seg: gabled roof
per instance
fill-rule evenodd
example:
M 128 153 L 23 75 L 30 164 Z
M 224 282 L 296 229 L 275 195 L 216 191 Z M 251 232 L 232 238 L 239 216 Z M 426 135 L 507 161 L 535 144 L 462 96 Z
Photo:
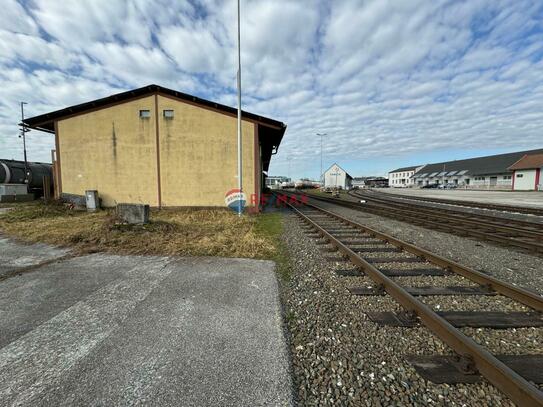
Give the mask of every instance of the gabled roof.
M 412 166 L 399 168 L 389 172 L 390 173 L 400 172 L 409 171 L 415 171 L 421 165 L 415 165 L 417 166 Z
M 167 96 L 185 102 L 232 116 L 237 116 L 237 109 L 211 101 L 153 84 L 147 86 L 98 99 L 29 118 L 24 119 L 24 123 L 30 128 L 51 133 L 55 133 L 55 121 L 81 114 L 155 94 Z M 250 120 L 262 125 L 259 129 L 259 138 L 262 149 L 262 156 L 263 170 L 267 171 L 272 155 L 276 153 L 287 127 L 283 122 L 248 112 L 242 110 L 242 118 Z
M 458 175 L 468 175 L 472 176 L 479 175 L 487 175 L 505 173 L 509 172 L 509 167 L 519 160 L 525 155 L 530 154 L 539 154 L 543 153 L 543 149 L 533 150 L 509 153 L 459 160 L 444 162 L 429 164 L 419 171 L 429 174 L 456 171 Z
M 534 169 L 543 167 L 543 153 L 538 154 L 527 154 L 525 155 L 512 165 L 508 168 L 511 170 Z
M 25 119 L 24 123 L 30 127 L 46 131 L 55 131 L 51 124 L 56 120 L 83 113 L 112 105 L 158 93 L 173 97 L 177 99 L 232 115 L 237 115 L 237 109 L 208 100 L 153 84 L 147 86 L 115 94 L 102 98 L 80 104 L 75 105 L 37 116 Z M 269 118 L 244 111 L 242 111 L 242 117 L 248 119 L 255 121 L 268 126 L 282 129 L 286 129 L 286 125 L 279 121 Z
M 323 174 L 330 170 L 333 166 L 337 166 L 338 167 L 343 171 L 344 171 L 348 179 L 353 179 L 353 178 L 349 173 L 336 163 L 333 164 L 325 170 Z

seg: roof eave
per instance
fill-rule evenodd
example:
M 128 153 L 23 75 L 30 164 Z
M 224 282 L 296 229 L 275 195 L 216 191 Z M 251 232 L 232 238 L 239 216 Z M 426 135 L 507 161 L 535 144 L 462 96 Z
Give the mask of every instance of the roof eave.
M 112 95 L 91 101 L 71 106 L 51 112 L 25 119 L 24 123 L 32 128 L 39 125 L 49 124 L 55 121 L 78 114 L 82 114 L 91 110 L 97 109 L 111 105 L 155 94 L 162 94 L 177 98 L 182 101 L 193 103 L 201 106 L 216 109 L 226 114 L 235 114 L 237 109 L 208 100 L 156 85 L 149 85 L 144 87 Z M 242 111 L 242 118 L 248 119 L 270 127 L 280 129 L 286 126 L 284 123 L 276 120 L 244 111 Z

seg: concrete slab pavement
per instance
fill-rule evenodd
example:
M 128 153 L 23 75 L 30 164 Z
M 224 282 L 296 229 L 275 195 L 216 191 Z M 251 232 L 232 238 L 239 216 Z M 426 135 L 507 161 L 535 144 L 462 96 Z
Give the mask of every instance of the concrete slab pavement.
M 94 254 L 64 260 L 0 282 L 0 405 L 46 406 L 85 405 L 238 406 L 291 406 L 291 388 L 287 348 L 283 333 L 278 291 L 273 262 L 244 259 L 140 257 Z
M 45 244 L 35 244 L 29 245 L 18 243 L 0 235 L 0 277 L 18 269 L 22 269 L 29 266 L 33 266 L 43 262 L 60 258 L 68 253 L 70 250 L 50 246 Z
M 380 192 L 417 197 L 421 197 L 445 199 L 486 203 L 493 204 L 500 204 L 516 206 L 521 206 L 543 208 L 543 192 L 527 191 L 503 191 L 481 190 L 454 189 L 450 190 L 428 189 L 404 188 L 384 188 L 377 190 Z

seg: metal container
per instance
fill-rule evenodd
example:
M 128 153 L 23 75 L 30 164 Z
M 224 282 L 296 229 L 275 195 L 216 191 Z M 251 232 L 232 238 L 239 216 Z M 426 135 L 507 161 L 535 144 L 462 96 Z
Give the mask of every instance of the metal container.
M 0 184 L 25 184 L 25 165 L 24 161 L 8 160 L 2 159 L 4 160 L 0 160 Z M 43 177 L 48 175 L 51 182 L 51 188 L 52 186 L 52 165 L 47 163 L 29 162 L 27 164 L 28 173 L 27 177 L 29 190 L 43 190 Z
M 96 190 L 87 190 L 86 192 L 85 190 L 86 203 L 87 211 L 92 212 L 96 211 L 99 207 L 99 200 L 98 191 Z

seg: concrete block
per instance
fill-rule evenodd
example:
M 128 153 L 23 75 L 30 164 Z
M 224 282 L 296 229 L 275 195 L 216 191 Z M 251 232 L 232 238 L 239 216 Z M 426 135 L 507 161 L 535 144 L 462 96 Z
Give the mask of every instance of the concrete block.
M 0 195 L 24 195 L 28 194 L 28 189 L 26 184 L 0 184 Z
M 4 203 L 23 202 L 28 202 L 34 200 L 35 198 L 34 194 L 30 194 L 26 193 L 25 194 L 9 195 L 1 195 L 0 193 L 0 203 Z
M 149 217 L 150 209 L 149 205 L 143 204 L 133 204 L 121 203 L 117 205 L 116 210 L 117 216 L 123 221 L 130 224 L 143 224 L 149 222 Z
M 86 192 L 85 190 L 86 207 L 88 212 L 93 212 L 100 208 L 100 204 L 98 195 L 98 191 L 94 190 L 87 190 Z
M 66 202 L 74 204 L 76 206 L 81 207 L 85 207 L 86 205 L 86 196 L 73 194 L 61 193 L 61 199 Z

